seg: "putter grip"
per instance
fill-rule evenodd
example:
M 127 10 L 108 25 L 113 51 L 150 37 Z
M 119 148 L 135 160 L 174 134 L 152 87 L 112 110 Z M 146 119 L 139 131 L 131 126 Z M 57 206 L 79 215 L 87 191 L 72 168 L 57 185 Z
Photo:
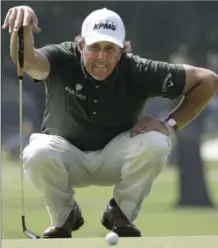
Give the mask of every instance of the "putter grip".
M 18 71 L 18 77 L 21 78 L 22 78 L 23 74 L 24 60 L 24 33 L 23 26 L 19 29 L 18 34 L 18 63 L 17 67 Z

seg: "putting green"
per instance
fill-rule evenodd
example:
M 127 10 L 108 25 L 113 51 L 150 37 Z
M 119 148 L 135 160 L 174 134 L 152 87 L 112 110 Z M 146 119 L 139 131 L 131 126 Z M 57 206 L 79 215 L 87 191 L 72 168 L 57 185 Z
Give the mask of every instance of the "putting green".
M 117 244 L 119 248 L 144 248 L 142 247 L 149 248 L 191 248 L 195 247 L 200 248 L 213 248 L 217 247 L 218 241 L 218 236 L 174 236 L 170 237 L 155 237 L 133 238 L 124 238 L 120 239 L 118 244 Z M 25 239 L 13 240 L 2 240 L 2 248 L 30 248 L 28 247 L 35 248 L 61 248 L 59 247 L 68 248 L 78 247 L 85 248 L 85 247 L 92 248 L 104 248 L 109 247 L 104 239 L 104 238 L 76 238 L 72 239 L 67 239 L 45 240 L 29 240 Z

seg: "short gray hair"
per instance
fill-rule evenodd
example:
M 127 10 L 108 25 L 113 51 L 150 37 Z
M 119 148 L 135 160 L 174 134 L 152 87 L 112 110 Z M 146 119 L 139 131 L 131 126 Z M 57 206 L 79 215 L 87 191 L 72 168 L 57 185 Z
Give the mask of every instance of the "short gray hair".
M 129 41 L 124 41 L 124 45 L 123 52 L 126 53 L 132 53 L 132 49 L 131 42 Z M 74 41 L 76 44 L 77 46 L 83 39 L 84 38 L 80 35 L 77 35 L 74 39 Z

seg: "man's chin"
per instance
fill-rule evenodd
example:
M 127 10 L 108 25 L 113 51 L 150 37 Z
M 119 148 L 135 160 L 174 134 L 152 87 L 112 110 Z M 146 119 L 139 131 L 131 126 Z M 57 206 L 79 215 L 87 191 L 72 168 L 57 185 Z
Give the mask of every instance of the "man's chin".
M 92 74 L 91 76 L 96 80 L 100 81 L 104 81 L 108 76 L 109 75 L 100 75 Z

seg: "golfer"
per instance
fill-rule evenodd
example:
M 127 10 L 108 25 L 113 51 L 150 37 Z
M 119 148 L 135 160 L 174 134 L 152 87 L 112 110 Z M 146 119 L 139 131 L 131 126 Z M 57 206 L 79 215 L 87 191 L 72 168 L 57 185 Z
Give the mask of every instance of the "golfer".
M 153 182 L 165 165 L 172 148 L 175 132 L 183 128 L 194 119 L 206 106 L 218 89 L 218 76 L 212 71 L 187 65 L 180 65 L 150 60 L 134 55 L 131 51 L 130 43 L 125 40 L 125 26 L 120 16 L 116 13 L 105 8 L 96 10 L 89 14 L 82 24 L 80 35 L 73 41 L 69 41 L 36 49 L 34 42 L 34 32 L 40 32 L 36 15 L 33 9 L 27 6 L 19 6 L 9 9 L 4 21 L 2 29 L 8 29 L 11 35 L 10 52 L 12 60 L 16 63 L 17 47 L 17 35 L 20 27 L 24 25 L 24 71 L 31 77 L 44 83 L 46 91 L 46 103 L 41 133 L 32 133 L 28 146 L 23 150 L 24 160 L 24 169 L 28 179 L 42 195 L 52 224 L 44 232 L 44 238 L 70 238 L 73 231 L 78 230 L 84 223 L 82 212 L 75 199 L 74 195 L 75 189 L 94 185 L 101 186 L 114 185 L 114 191 L 106 206 L 101 221 L 106 228 L 115 232 L 122 237 L 136 237 L 142 235 L 134 223 L 139 213 L 143 202 L 151 190 Z M 146 116 L 140 119 L 139 115 L 148 99 L 156 96 L 173 99 L 184 95 L 183 101 L 163 120 L 159 120 Z M 92 192 L 94 202 L 96 195 Z

